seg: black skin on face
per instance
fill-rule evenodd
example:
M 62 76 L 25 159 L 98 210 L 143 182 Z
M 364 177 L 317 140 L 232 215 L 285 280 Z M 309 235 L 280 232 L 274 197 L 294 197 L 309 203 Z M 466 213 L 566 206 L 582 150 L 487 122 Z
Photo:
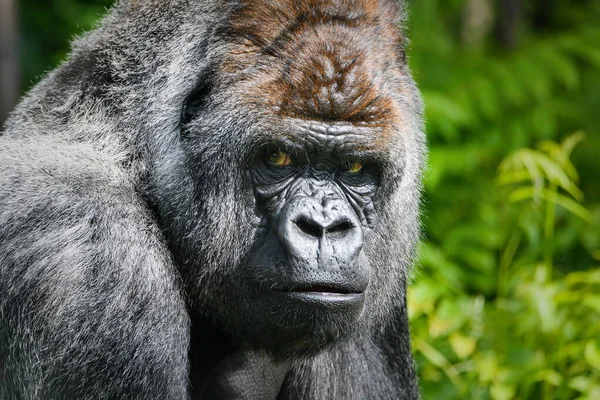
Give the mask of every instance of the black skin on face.
M 360 161 L 331 153 L 284 150 L 277 146 L 276 153 L 285 155 L 289 165 L 278 165 L 267 158 L 274 152 L 271 147 L 260 153 L 252 170 L 252 174 L 259 211 L 268 231 L 266 243 L 258 249 L 254 262 L 258 269 L 259 283 L 282 292 L 310 292 L 312 288 L 316 292 L 344 294 L 361 294 L 366 290 L 369 280 L 369 268 L 361 258 L 365 229 L 369 228 L 367 221 L 373 219 L 373 199 L 377 186 L 375 166 L 363 165 Z M 287 267 L 283 269 L 271 269 L 279 264 L 284 259 Z
M 278 165 L 267 159 L 273 150 L 268 149 L 259 157 L 252 171 L 253 180 L 258 208 L 265 225 L 265 239 L 252 258 L 250 265 L 250 278 L 267 298 L 276 298 L 278 302 L 289 304 L 294 313 L 307 314 L 302 324 L 306 328 L 292 327 L 300 336 L 303 329 L 308 337 L 313 337 L 310 331 L 318 332 L 317 327 L 312 327 L 304 321 L 310 320 L 308 313 L 313 314 L 326 311 L 329 318 L 348 325 L 346 331 L 351 332 L 350 325 L 362 311 L 364 295 L 369 283 L 370 267 L 362 252 L 365 232 L 368 227 L 366 215 L 373 212 L 372 199 L 377 185 L 376 176 L 371 165 L 363 167 L 356 159 L 351 161 L 334 153 L 285 151 L 278 146 L 276 152 L 284 154 L 291 160 L 289 165 Z M 352 173 L 348 166 L 353 164 L 362 166 Z M 335 322 L 328 326 L 340 328 Z

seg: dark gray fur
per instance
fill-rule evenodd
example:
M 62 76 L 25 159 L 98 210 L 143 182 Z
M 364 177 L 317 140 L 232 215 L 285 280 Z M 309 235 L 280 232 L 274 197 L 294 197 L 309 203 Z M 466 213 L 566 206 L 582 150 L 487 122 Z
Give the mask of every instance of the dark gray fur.
M 250 134 L 261 128 L 260 111 L 249 109 L 240 111 L 229 93 L 220 93 L 219 109 L 207 110 L 202 123 L 207 134 L 182 140 L 178 129 L 182 105 L 211 60 L 218 59 L 225 48 L 214 33 L 228 19 L 228 7 L 216 0 L 135 0 L 119 2 L 96 30 L 76 41 L 70 59 L 31 90 L 12 114 L 0 139 L 0 399 L 186 399 L 199 393 L 193 384 L 202 380 L 196 366 L 219 340 L 219 334 L 206 334 L 210 326 L 220 326 L 231 337 L 243 336 L 243 328 L 231 323 L 235 303 L 243 301 L 243 294 L 230 291 L 240 277 L 236 272 L 251 249 L 253 196 L 242 156 Z M 396 99 L 406 107 L 398 140 L 390 155 L 388 180 L 382 184 L 380 223 L 365 249 L 374 268 L 366 309 L 369 313 L 358 336 L 311 356 L 294 358 L 286 370 L 281 399 L 414 399 L 419 396 L 411 357 L 405 299 L 407 275 L 419 236 L 418 212 L 421 170 L 425 154 L 419 95 L 406 69 L 403 82 L 395 82 L 410 89 L 410 97 Z M 200 155 L 201 172 L 189 173 L 187 156 L 191 152 Z

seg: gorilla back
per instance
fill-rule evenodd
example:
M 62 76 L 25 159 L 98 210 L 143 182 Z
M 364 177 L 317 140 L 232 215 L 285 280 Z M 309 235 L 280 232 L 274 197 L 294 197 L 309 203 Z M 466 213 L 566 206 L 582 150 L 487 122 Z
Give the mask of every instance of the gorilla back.
M 189 399 L 416 399 L 419 393 L 412 363 L 405 301 L 407 276 L 419 235 L 420 173 L 425 152 L 420 98 L 405 61 L 401 5 L 392 0 L 131 0 L 118 2 L 97 30 L 76 41 L 70 58 L 32 90 L 11 115 L 0 142 L 0 399 Z

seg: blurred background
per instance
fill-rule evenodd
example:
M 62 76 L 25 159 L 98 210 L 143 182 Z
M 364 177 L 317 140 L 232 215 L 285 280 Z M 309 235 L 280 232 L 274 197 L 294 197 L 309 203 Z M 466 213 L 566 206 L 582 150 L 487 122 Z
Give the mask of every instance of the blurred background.
M 600 0 L 409 0 L 408 33 L 411 39 L 410 64 L 425 99 L 430 157 L 425 182 L 424 239 L 409 298 L 414 350 L 424 399 L 600 399 Z M 21 95 L 66 57 L 69 39 L 91 29 L 112 2 L 107 0 L 0 0 L 0 122 Z

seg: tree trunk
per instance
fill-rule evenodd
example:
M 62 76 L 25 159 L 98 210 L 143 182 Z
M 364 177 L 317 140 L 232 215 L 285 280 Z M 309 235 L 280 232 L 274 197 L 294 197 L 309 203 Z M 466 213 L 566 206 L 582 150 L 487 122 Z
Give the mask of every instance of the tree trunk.
M 523 0 L 499 0 L 498 37 L 499 43 L 504 47 L 508 49 L 514 48 L 518 43 L 518 38 L 523 20 L 524 7 Z

